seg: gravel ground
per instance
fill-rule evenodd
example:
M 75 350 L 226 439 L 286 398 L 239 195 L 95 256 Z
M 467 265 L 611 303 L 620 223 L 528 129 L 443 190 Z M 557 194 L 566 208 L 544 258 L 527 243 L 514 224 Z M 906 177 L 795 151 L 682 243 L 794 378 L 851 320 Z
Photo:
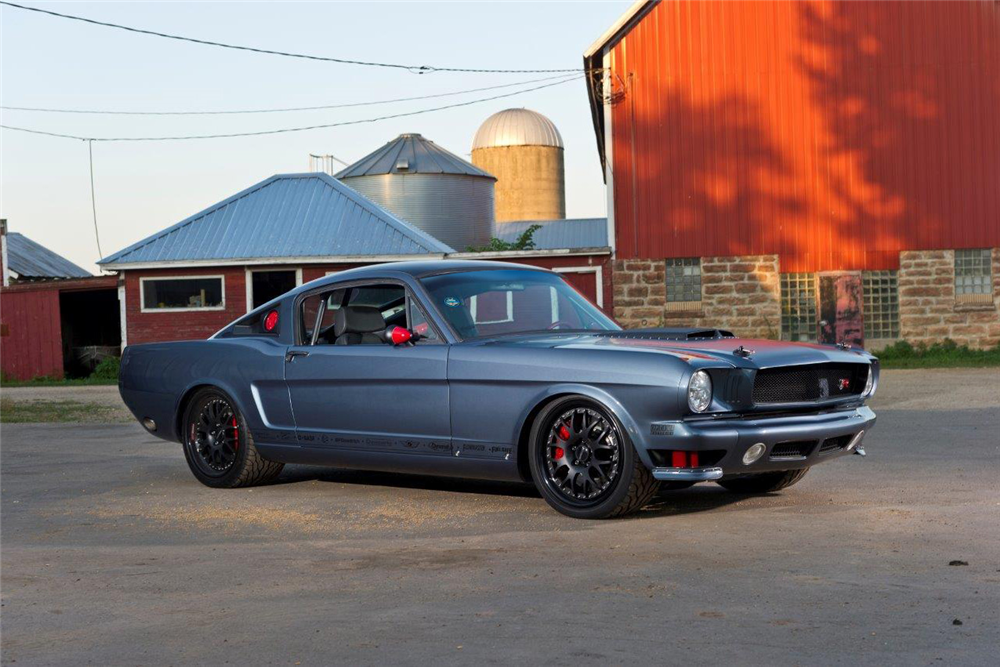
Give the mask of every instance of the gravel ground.
M 869 457 L 845 457 L 815 468 L 798 486 L 770 497 L 740 498 L 709 484 L 666 495 L 635 519 L 603 522 L 574 521 L 552 512 L 530 487 L 292 466 L 270 487 L 225 491 L 204 488 L 188 473 L 179 446 L 151 438 L 137 425 L 2 424 L 1 428 L 3 664 L 203 664 L 540 663 L 722 662 L 746 664 L 996 664 L 1000 616 L 1000 370 L 886 371 L 874 404 L 880 423 L 865 441 Z M 71 388 L 93 400 L 96 387 Z

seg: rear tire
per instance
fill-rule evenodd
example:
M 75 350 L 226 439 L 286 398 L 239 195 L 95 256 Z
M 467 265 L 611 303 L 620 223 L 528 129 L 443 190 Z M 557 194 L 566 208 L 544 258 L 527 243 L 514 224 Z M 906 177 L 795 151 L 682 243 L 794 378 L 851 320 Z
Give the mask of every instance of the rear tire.
M 199 390 L 189 401 L 184 413 L 181 436 L 186 460 L 193 474 L 201 483 L 213 488 L 231 488 L 261 485 L 273 481 L 282 471 L 285 464 L 264 459 L 257 450 L 245 419 L 233 401 L 223 391 L 213 388 Z
M 625 430 L 611 412 L 592 400 L 579 396 L 572 396 L 554 401 L 544 408 L 533 423 L 529 438 L 529 462 L 535 486 L 551 507 L 563 514 L 574 518 L 597 519 L 621 517 L 636 511 L 651 501 L 658 491 L 659 483 L 639 458 Z
M 724 488 L 732 492 L 746 494 L 763 494 L 775 492 L 794 485 L 805 476 L 809 469 L 805 468 L 796 470 L 752 474 L 734 478 L 718 480 L 717 483 Z

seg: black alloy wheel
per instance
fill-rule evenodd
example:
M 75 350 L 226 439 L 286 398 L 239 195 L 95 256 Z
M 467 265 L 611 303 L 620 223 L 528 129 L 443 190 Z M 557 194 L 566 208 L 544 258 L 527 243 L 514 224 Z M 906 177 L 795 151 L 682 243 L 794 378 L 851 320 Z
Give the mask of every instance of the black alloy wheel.
M 546 476 L 545 483 L 570 503 L 586 506 L 597 503 L 612 487 L 619 476 L 622 453 L 622 439 L 615 424 L 594 409 L 582 406 L 566 410 L 552 420 L 547 432 L 547 444 L 544 451 Z
M 561 513 L 574 518 L 600 519 L 624 516 L 640 509 L 650 501 L 657 492 L 659 484 L 637 453 L 628 434 L 615 415 L 599 403 L 587 397 L 574 395 L 555 399 L 541 410 L 533 423 L 529 437 L 528 461 L 535 486 L 549 505 Z
M 201 483 L 214 488 L 229 488 L 253 486 L 270 482 L 277 478 L 283 468 L 283 463 L 266 459 L 257 450 L 252 435 L 243 416 L 232 399 L 222 391 L 213 387 L 207 387 L 196 392 L 187 403 L 183 413 L 180 438 L 184 446 L 185 458 L 193 474 Z
M 202 473 L 211 477 L 222 477 L 236 464 L 241 444 L 241 431 L 236 413 L 228 401 L 216 394 L 203 400 L 196 413 L 192 414 L 187 427 L 187 445 L 194 461 Z

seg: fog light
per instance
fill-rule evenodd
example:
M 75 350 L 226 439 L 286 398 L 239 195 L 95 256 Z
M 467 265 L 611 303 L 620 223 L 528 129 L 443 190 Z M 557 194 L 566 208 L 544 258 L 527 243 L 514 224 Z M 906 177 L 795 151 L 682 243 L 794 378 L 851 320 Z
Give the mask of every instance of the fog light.
M 861 442 L 863 438 L 865 431 L 861 430 L 855 435 L 849 443 L 846 449 L 849 452 L 854 450 Z
M 747 449 L 742 459 L 744 465 L 750 465 L 759 459 L 764 453 L 766 449 L 766 445 L 763 443 L 756 443 Z
M 157 427 L 156 422 L 152 419 L 147 417 L 142 420 L 143 426 L 148 430 L 152 432 L 156 431 Z

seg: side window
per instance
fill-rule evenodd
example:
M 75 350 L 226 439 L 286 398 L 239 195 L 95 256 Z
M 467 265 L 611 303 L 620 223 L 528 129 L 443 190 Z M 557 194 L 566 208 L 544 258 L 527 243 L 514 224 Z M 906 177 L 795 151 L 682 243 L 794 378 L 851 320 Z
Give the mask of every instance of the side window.
M 333 342 L 333 327 L 336 310 L 340 308 L 347 290 L 339 289 L 332 291 L 314 295 L 308 297 L 302 302 L 300 310 L 300 333 L 303 344 L 309 344 L 312 339 L 314 330 L 317 325 L 317 317 L 322 306 L 323 313 L 322 318 L 319 322 L 319 336 L 316 344 L 327 344 Z
M 410 314 L 410 330 L 419 335 L 419 338 L 416 344 L 427 343 L 436 343 L 440 341 L 434 329 L 430 324 L 424 312 L 416 303 L 411 301 Z

